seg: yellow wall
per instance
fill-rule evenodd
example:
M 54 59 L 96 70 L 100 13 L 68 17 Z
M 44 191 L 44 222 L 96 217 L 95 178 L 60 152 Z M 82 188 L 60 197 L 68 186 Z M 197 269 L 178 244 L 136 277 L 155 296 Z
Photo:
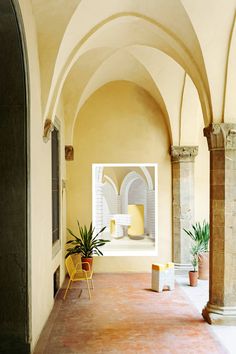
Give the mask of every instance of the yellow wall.
M 29 188 L 30 208 L 29 221 L 30 225 L 29 238 L 29 276 L 30 288 L 29 292 L 30 302 L 30 330 L 32 339 L 31 346 L 33 349 L 52 308 L 53 304 L 52 286 L 52 259 L 51 224 L 51 197 L 50 180 L 51 176 L 50 153 L 50 144 L 45 144 L 42 139 L 43 129 L 41 106 L 41 91 L 40 82 L 39 61 L 37 47 L 37 38 L 35 25 L 32 13 L 31 2 L 28 0 L 20 1 L 21 11 L 25 26 L 24 28 L 27 46 L 30 93 L 30 184 Z
M 29 219 L 30 217 L 29 246 L 29 277 L 30 287 L 29 291 L 30 301 L 30 329 L 32 341 L 30 346 L 33 350 L 40 334 L 54 304 L 53 293 L 53 274 L 59 264 L 61 269 L 60 277 L 61 285 L 64 278 L 64 247 L 60 248 L 56 255 L 52 253 L 52 228 L 51 205 L 51 139 L 46 144 L 43 140 L 43 123 L 41 107 L 41 93 L 39 63 L 36 29 L 30 0 L 19 1 L 25 28 L 24 26 L 27 47 L 29 78 L 30 112 L 30 183 L 29 188 L 30 208 Z M 60 103 L 57 111 L 57 115 L 60 121 L 61 141 L 61 177 L 65 180 L 64 143 L 63 105 Z M 62 217 L 61 221 L 62 237 L 62 245 L 64 245 L 65 239 L 65 198 L 62 194 L 61 200 L 62 204 Z
M 150 270 L 150 264 L 154 261 L 171 261 L 171 167 L 169 153 L 169 139 L 167 135 L 167 129 L 161 114 L 155 102 L 144 90 L 128 82 L 113 82 L 98 90 L 86 103 L 79 114 L 74 133 L 74 139 L 75 161 L 67 163 L 67 199 L 68 211 L 67 215 L 68 227 L 76 230 L 76 219 L 78 218 L 82 224 L 88 224 L 92 217 L 92 163 L 158 163 L 159 174 L 158 179 L 158 204 L 162 207 L 158 207 L 158 245 L 159 253 L 157 257 L 96 257 L 95 262 L 95 270 L 100 272 L 107 271 L 145 271 Z

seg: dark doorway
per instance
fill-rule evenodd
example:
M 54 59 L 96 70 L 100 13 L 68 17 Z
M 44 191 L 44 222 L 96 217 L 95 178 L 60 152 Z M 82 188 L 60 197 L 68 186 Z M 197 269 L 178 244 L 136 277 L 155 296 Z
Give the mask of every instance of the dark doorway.
M 28 277 L 28 215 L 27 211 L 28 199 L 28 165 L 27 161 L 28 151 L 28 137 L 26 75 L 22 35 L 20 24 L 21 20 L 17 1 L 1 0 L 0 5 L 0 214 L 1 226 L 0 251 L 0 353 L 26 354 L 30 352 Z
M 59 199 L 60 201 L 59 185 L 60 181 L 59 180 L 60 175 L 59 174 L 59 132 L 58 130 L 55 126 L 53 132 L 52 130 L 51 139 L 51 148 L 52 154 L 51 158 L 52 164 L 52 241 L 53 245 L 56 241 L 58 241 L 60 237 L 60 226 L 59 228 L 60 222 L 59 223 L 60 218 L 60 204 Z

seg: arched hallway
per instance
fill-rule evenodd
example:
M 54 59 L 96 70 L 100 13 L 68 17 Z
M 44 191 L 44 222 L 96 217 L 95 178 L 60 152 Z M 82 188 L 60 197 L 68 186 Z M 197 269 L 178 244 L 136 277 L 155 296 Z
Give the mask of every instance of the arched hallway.
M 0 264 L 0 352 L 23 354 L 32 353 L 55 303 L 55 294 L 63 285 L 67 272 L 65 266 L 66 243 L 69 239 L 68 227 L 75 231 L 78 219 L 81 225 L 89 225 L 91 221 L 97 229 L 107 225 L 106 236 L 114 247 L 111 253 L 104 246 L 104 257 L 94 257 L 94 271 L 98 280 L 106 271 L 108 280 L 127 273 L 149 274 L 152 264 L 174 262 L 179 271 L 191 268 L 190 238 L 186 237 L 184 229 L 189 229 L 194 222 L 208 220 L 210 225 L 210 267 L 209 290 L 203 310 L 204 319 L 210 324 L 236 325 L 236 117 L 235 104 L 236 82 L 235 58 L 236 40 L 236 0 L 201 1 L 189 0 L 1 0 L 0 5 L 0 167 L 1 213 Z M 97 198 L 93 198 L 92 172 L 94 164 L 121 165 L 121 171 L 108 170 L 99 180 Z M 133 177 L 139 175 L 139 182 L 132 186 L 129 198 L 122 196 L 122 182 L 130 172 Z M 112 232 L 111 220 L 120 220 L 116 232 Z

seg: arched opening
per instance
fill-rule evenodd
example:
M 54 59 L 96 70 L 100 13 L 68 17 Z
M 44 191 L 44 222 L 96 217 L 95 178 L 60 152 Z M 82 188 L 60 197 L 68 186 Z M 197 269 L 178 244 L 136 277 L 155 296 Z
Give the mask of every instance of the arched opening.
M 29 290 L 29 270 L 28 225 L 29 221 L 28 206 L 28 187 L 29 171 L 28 156 L 29 152 L 28 135 L 28 127 L 27 72 L 21 15 L 16 1 L 6 0 L 0 2 L 1 23 L 0 30 L 0 140 L 1 145 L 0 152 L 1 220 L 0 261 L 1 296 L 0 301 L 1 314 L 0 329 L 0 353 L 30 353 L 30 334 L 29 315 L 30 311 Z

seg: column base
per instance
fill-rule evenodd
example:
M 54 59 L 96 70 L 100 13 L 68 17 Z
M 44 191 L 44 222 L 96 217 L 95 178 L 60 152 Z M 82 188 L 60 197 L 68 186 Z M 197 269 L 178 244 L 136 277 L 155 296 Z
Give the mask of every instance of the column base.
M 188 275 L 188 272 L 193 269 L 191 264 L 177 263 L 175 261 L 174 266 L 175 270 L 175 274 L 180 275 Z
M 202 311 L 202 315 L 205 320 L 210 324 L 217 325 L 236 325 L 236 307 L 225 307 L 213 305 L 209 303 L 207 303 L 207 304 Z

